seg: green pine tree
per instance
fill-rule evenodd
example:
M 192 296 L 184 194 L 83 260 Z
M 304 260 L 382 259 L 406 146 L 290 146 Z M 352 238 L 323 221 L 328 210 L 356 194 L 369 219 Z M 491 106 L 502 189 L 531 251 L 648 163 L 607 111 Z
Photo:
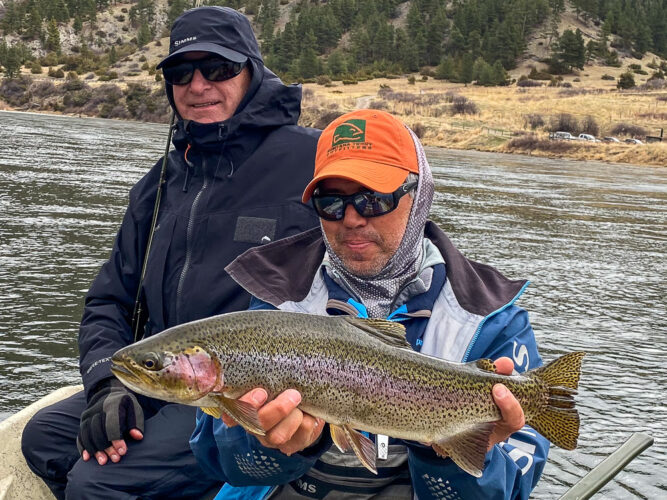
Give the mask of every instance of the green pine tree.
M 628 71 L 622 74 L 621 74 L 618 80 L 617 85 L 617 89 L 629 89 L 635 87 L 635 82 L 633 73 L 630 71 Z
M 19 50 L 15 47 L 10 47 L 6 50 L 6 54 L 2 63 L 4 67 L 5 78 L 11 79 L 15 78 L 19 75 L 22 62 Z
M 56 22 L 54 18 L 51 18 L 47 25 L 47 30 L 46 49 L 54 52 L 59 55 L 61 51 L 60 33 Z

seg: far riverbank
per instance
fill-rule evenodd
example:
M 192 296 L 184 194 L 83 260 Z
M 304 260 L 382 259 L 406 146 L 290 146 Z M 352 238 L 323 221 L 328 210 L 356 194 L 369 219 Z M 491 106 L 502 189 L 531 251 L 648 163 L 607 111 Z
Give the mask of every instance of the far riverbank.
M 625 144 L 623 139 L 636 138 L 644 142 L 647 135 L 660 136 L 660 129 L 667 129 L 667 85 L 664 81 L 649 88 L 621 92 L 608 85 L 601 84 L 578 87 L 562 87 L 542 85 L 534 87 L 492 87 L 466 86 L 414 75 L 414 78 L 374 79 L 346 85 L 341 82 L 305 83 L 300 125 L 322 128 L 341 114 L 359 108 L 383 109 L 398 116 L 414 130 L 425 145 L 451 149 L 521 154 L 544 157 L 632 164 L 663 167 L 667 165 L 667 136 L 662 141 L 646 144 Z M 106 83 L 69 80 L 58 85 L 50 80 L 32 80 L 24 78 L 15 81 L 10 89 L 2 94 L 7 101 L 0 100 L 0 110 L 23 111 L 163 123 L 168 123 L 170 109 L 161 85 L 154 82 Z M 597 137 L 616 136 L 622 143 L 549 140 L 549 133 L 558 130 L 591 134 Z

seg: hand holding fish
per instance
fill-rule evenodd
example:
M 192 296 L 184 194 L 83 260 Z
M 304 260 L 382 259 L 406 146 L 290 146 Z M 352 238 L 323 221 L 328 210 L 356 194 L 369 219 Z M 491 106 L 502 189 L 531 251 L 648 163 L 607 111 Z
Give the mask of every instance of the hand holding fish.
M 502 384 L 495 384 L 492 389 L 494 401 L 499 408 L 502 416 L 501 420 L 495 422 L 495 426 L 489 437 L 487 451 L 491 450 L 493 446 L 507 439 L 510 435 L 519 430 L 525 425 L 525 419 L 523 411 L 519 402 L 509 390 Z M 497 373 L 503 375 L 511 375 L 515 366 L 509 357 L 501 357 L 494 361 Z
M 301 402 L 301 395 L 298 391 L 291 389 L 286 390 L 270 401 L 266 402 L 268 396 L 264 389 L 258 388 L 247 393 L 239 399 L 249 403 L 258 409 L 258 420 L 266 432 L 265 436 L 254 435 L 264 447 L 277 449 L 289 456 L 311 446 L 320 436 L 324 427 L 324 421 L 301 411 L 297 407 Z M 238 425 L 232 418 L 223 413 L 222 419 L 229 428 Z
M 505 440 L 512 434 L 520 430 L 525 424 L 525 419 L 523 410 L 520 404 L 511 392 L 502 384 L 495 384 L 492 390 L 494 401 L 499 408 L 503 419 L 496 422 L 493 430 L 489 438 L 488 451 L 495 445 Z M 515 365 L 509 357 L 503 357 L 498 359 L 494 362 L 497 372 L 502 375 L 511 375 Z

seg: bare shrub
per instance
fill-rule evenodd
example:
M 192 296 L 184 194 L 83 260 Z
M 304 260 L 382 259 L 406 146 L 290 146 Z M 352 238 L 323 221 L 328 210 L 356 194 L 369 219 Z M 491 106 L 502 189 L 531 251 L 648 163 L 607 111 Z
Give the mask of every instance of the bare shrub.
M 659 101 L 663 101 L 667 102 L 667 95 L 663 96 L 658 96 L 655 98 Z
M 416 103 L 420 100 L 418 95 L 405 92 L 388 92 L 384 94 L 383 93 L 383 97 L 388 100 L 404 103 Z
M 383 110 L 387 110 L 388 106 L 386 102 L 382 100 L 374 100 L 369 103 L 369 109 Z
M 38 81 L 40 82 L 35 82 L 29 87 L 28 91 L 31 98 L 43 99 L 51 96 L 58 95 L 62 93 L 60 89 L 54 85 L 51 81 Z
M 427 129 L 426 126 L 419 122 L 416 122 L 411 128 L 412 130 L 419 139 L 423 138 L 425 134 Z
M 643 84 L 636 87 L 635 90 L 645 91 L 656 90 L 667 88 L 667 80 L 663 79 L 652 79 Z
M 517 82 L 517 87 L 539 87 L 543 86 L 541 82 L 529 79 L 525 79 Z
M 15 79 L 5 79 L 0 82 L 0 97 L 12 106 L 16 106 L 27 102 L 26 90 L 30 85 L 32 80 L 29 77 L 25 75 Z
M 311 99 L 313 96 L 314 98 L 314 93 L 313 89 L 309 88 L 303 88 L 302 93 L 302 98 L 305 99 Z
M 393 90 L 389 85 L 381 84 L 377 94 L 381 97 L 386 98 L 387 95 L 393 93 Z
M 569 132 L 573 134 L 576 134 L 579 126 L 576 117 L 566 113 L 562 113 L 551 117 L 549 123 L 547 130 L 553 132 L 558 131 L 562 131 Z
M 334 120 L 340 116 L 344 114 L 340 111 L 327 111 L 320 115 L 318 119 L 313 123 L 313 127 L 319 129 L 323 129 L 327 126 Z
M 452 103 L 456 97 L 460 96 L 459 95 L 452 91 L 447 91 L 444 95 L 444 101 L 447 103 Z
M 650 113 L 643 113 L 638 115 L 638 117 L 652 120 L 667 121 L 667 113 L 652 112 Z
M 329 76 L 325 75 L 319 75 L 316 79 L 316 83 L 319 85 L 326 85 L 331 83 L 331 79 Z
M 539 127 L 544 127 L 545 123 L 541 115 L 537 114 L 528 114 L 523 116 L 524 128 L 530 127 L 531 130 L 535 130 Z
M 81 108 L 87 103 L 93 93 L 88 89 L 83 90 L 75 91 L 65 93 L 63 100 L 63 104 L 66 112 L 80 111 L 76 108 Z
M 470 100 L 463 96 L 458 96 L 453 99 L 452 104 L 452 114 L 478 114 L 479 112 L 478 107 Z
M 594 117 L 590 115 L 588 115 L 582 119 L 580 125 L 580 132 L 588 134 L 595 136 L 599 135 L 599 127 Z
M 519 137 L 513 138 L 507 143 L 507 147 L 511 149 L 528 150 L 538 150 L 556 153 L 563 153 L 572 149 L 575 145 L 567 141 L 554 141 L 541 139 L 533 134 L 529 134 Z
M 440 93 L 431 93 L 429 94 L 422 94 L 420 97 L 420 104 L 427 106 L 433 106 L 442 102 L 445 97 Z
M 622 135 L 634 137 L 640 136 L 644 136 L 647 134 L 646 130 L 642 127 L 630 124 L 624 123 L 617 123 L 611 130 L 611 135 Z

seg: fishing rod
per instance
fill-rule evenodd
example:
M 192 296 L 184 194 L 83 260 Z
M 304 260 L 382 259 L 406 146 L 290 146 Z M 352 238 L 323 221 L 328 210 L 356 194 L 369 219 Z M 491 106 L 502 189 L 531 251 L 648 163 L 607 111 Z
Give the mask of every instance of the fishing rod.
M 169 129 L 157 191 L 150 232 L 143 261 L 141 274 L 137 290 L 132 317 L 131 326 L 134 336 L 134 343 L 143 337 L 141 330 L 143 326 L 141 320 L 141 316 L 143 312 L 142 299 L 142 287 L 146 271 L 147 263 L 153 239 L 158 216 L 159 209 L 163 186 L 166 175 L 167 159 L 175 126 L 176 114 L 175 110 L 172 110 Z M 197 8 L 202 5 L 202 0 L 195 0 L 194 7 Z
M 143 312 L 142 299 L 142 288 L 147 266 L 147 263 L 156 227 L 163 186 L 165 182 L 168 153 L 169 153 L 173 132 L 175 127 L 176 113 L 172 110 L 168 135 L 164 153 L 153 213 L 151 226 L 143 261 L 141 274 L 137 290 L 133 313 L 132 317 L 131 328 L 134 334 L 134 343 L 143 337 L 141 330 L 142 326 L 141 316 Z

